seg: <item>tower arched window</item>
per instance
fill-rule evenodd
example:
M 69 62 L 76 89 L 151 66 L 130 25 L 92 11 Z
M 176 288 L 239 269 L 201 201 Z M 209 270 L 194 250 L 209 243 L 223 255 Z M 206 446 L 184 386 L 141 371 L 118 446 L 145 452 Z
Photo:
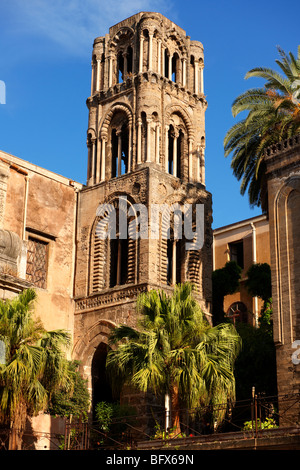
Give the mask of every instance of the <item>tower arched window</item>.
M 173 285 L 178 284 L 184 282 L 184 271 L 185 249 L 185 244 L 183 238 L 178 238 L 174 237 L 174 230 L 170 229 L 169 237 L 167 241 L 166 264 L 166 277 L 168 285 Z
M 125 72 L 124 67 L 124 60 L 123 53 L 121 52 L 119 52 L 117 56 L 117 79 L 118 83 L 122 83 L 124 79 Z
M 111 178 L 118 177 L 125 174 L 129 172 L 129 130 L 127 121 L 126 117 L 122 114 L 114 117 L 111 126 Z
M 128 216 L 129 205 L 122 198 L 121 201 L 115 201 L 114 205 L 116 213 L 116 236 L 109 241 L 109 286 L 114 287 L 119 285 L 123 285 L 135 282 L 136 278 L 136 253 L 138 241 L 129 233 L 135 226 L 136 218 L 132 215 Z M 120 220 L 125 221 L 124 225 L 120 226 Z M 121 210 L 122 212 L 120 217 Z
M 130 45 L 127 49 L 127 74 L 129 74 L 133 73 L 133 50 L 131 46 Z
M 176 284 L 185 282 L 186 278 L 186 240 L 184 235 L 183 218 L 183 209 L 181 205 L 176 203 L 170 206 L 166 206 L 161 215 L 160 224 L 160 231 L 161 235 L 160 240 L 161 262 L 161 282 L 172 286 Z
M 137 258 L 137 251 L 139 244 L 139 240 L 130 234 L 136 231 L 136 217 L 132 213 L 128 216 L 129 206 L 126 198 L 120 197 L 105 205 L 105 209 L 101 215 L 96 217 L 91 231 L 90 248 L 90 266 L 91 280 L 89 289 L 90 293 L 95 293 L 100 291 L 105 288 L 119 286 L 136 282 L 137 278 L 137 272 L 136 268 Z M 121 219 L 123 223 L 120 225 Z
M 117 285 L 123 285 L 127 283 L 128 273 L 128 239 L 121 239 L 118 233 L 117 238 L 110 240 L 110 287 L 113 287 Z
M 169 77 L 169 65 L 170 55 L 168 49 L 165 49 L 164 54 L 164 75 L 165 77 L 170 79 L 172 77 Z
M 168 133 L 168 171 L 170 174 L 174 174 L 174 145 L 175 131 L 173 126 L 171 125 L 170 125 Z
M 184 175 L 184 157 L 187 153 L 187 141 L 186 136 L 187 134 L 185 129 L 180 118 L 178 116 L 176 119 L 178 125 L 171 124 L 169 127 L 168 134 L 167 165 L 167 172 L 181 179 Z
M 173 80 L 171 81 L 178 83 L 179 81 L 179 66 L 180 62 L 179 57 L 177 53 L 174 53 L 173 57 L 172 58 L 172 77 L 169 77 Z

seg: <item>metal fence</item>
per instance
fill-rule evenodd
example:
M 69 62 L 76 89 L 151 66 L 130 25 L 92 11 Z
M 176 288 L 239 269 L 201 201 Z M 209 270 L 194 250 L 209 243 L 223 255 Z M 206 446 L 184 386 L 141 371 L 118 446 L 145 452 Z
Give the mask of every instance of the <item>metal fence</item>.
M 231 438 L 258 438 L 268 430 L 275 433 L 279 433 L 281 428 L 292 428 L 300 433 L 300 393 L 277 396 L 266 396 L 257 394 L 253 390 L 252 399 L 239 401 L 232 404 L 219 404 L 212 407 L 203 407 L 195 409 L 181 409 L 179 415 L 180 432 L 165 428 L 166 418 L 166 411 L 157 405 L 147 405 L 146 412 L 112 418 L 109 428 L 104 430 L 96 421 L 86 421 L 79 419 L 65 419 L 64 433 L 62 434 L 26 429 L 23 438 L 22 450 L 32 450 L 37 448 L 37 442 L 39 442 L 39 448 L 63 450 L 90 450 L 101 449 L 105 450 L 138 449 L 142 445 L 147 447 L 147 443 L 158 446 L 167 441 L 169 445 L 174 441 L 178 444 L 182 440 L 205 439 L 210 442 L 217 433 L 219 440 Z M 9 443 L 11 434 L 16 431 L 3 426 L 0 429 L 0 450 L 9 450 Z M 213 417 L 221 412 L 225 415 L 221 425 L 213 421 Z

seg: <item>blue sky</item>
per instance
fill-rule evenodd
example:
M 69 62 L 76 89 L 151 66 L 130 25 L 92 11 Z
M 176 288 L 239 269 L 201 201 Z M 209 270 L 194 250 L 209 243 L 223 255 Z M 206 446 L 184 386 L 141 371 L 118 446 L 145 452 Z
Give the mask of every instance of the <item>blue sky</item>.
M 231 173 L 230 158 L 224 159 L 223 140 L 227 130 L 240 118 L 232 119 L 231 106 L 234 99 L 245 90 L 264 83 L 253 79 L 244 80 L 245 73 L 255 66 L 265 66 L 277 69 L 275 61 L 278 57 L 277 46 L 296 54 L 299 41 L 299 30 L 300 4 L 298 0 L 273 1 L 269 0 L 227 0 L 192 1 L 166 0 L 109 0 L 0 0 L 0 80 L 5 83 L 6 91 L 5 104 L 0 104 L 0 149 L 74 180 L 85 184 L 87 160 L 86 135 L 88 119 L 86 100 L 90 93 L 91 55 L 94 37 L 106 35 L 109 27 L 139 11 L 156 11 L 166 16 L 183 28 L 190 37 L 203 43 L 205 56 L 204 90 L 208 101 L 206 116 L 206 186 L 213 196 L 213 229 L 225 225 L 261 214 L 260 209 L 250 209 L 247 195 L 241 197 L 239 189 L 240 184 Z

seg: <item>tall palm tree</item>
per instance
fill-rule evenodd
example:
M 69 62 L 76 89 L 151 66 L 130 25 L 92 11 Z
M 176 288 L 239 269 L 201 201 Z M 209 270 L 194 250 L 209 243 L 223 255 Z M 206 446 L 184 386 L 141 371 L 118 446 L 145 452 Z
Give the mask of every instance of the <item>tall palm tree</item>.
M 0 422 L 10 425 L 10 449 L 20 449 L 27 417 L 35 414 L 45 409 L 53 391 L 66 384 L 68 380 L 68 367 L 64 349 L 70 345 L 70 337 L 68 333 L 62 330 L 47 332 L 43 327 L 41 322 L 33 317 L 34 301 L 37 295 L 33 289 L 27 289 L 12 300 L 0 301 L 0 339 L 4 345 L 5 353 L 5 359 L 0 366 Z
M 171 425 L 176 433 L 180 433 L 180 406 L 184 404 L 191 409 L 204 405 L 222 403 L 235 399 L 234 362 L 239 350 L 239 338 L 232 324 L 221 324 L 212 328 L 205 319 L 193 295 L 192 284 L 186 283 L 175 287 L 173 295 L 168 297 L 165 292 L 152 290 L 139 296 L 136 309 L 140 315 L 140 320 L 136 329 L 122 324 L 113 331 L 110 338 L 112 345 L 118 345 L 109 352 L 107 360 L 107 368 L 114 381 L 123 384 L 127 382 L 142 392 L 150 391 L 159 396 L 165 396 L 165 403 L 171 403 L 173 421 Z
M 245 79 L 253 77 L 262 78 L 266 80 L 264 87 L 250 89 L 236 98 L 232 106 L 232 112 L 234 117 L 243 112 L 248 112 L 247 116 L 239 122 L 232 126 L 226 134 L 224 141 L 225 156 L 232 154 L 231 166 L 234 174 L 241 183 L 240 190 L 243 196 L 248 188 L 249 201 L 251 206 L 261 206 L 263 211 L 267 211 L 266 171 L 264 158 L 266 147 L 297 134 L 300 130 L 300 47 L 299 45 L 297 59 L 291 52 L 287 55 L 282 49 L 278 48 L 280 59 L 276 61 L 283 74 L 277 72 L 269 68 L 258 67 L 251 70 L 246 74 Z

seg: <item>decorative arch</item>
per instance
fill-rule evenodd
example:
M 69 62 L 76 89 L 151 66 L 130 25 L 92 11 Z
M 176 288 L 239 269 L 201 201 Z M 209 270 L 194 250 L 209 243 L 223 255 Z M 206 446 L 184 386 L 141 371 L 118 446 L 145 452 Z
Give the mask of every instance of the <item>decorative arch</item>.
M 97 141 L 96 132 L 94 128 L 89 128 L 87 131 L 87 140 L 86 140 L 88 152 L 88 170 L 87 179 L 89 180 L 93 179 L 96 173 L 96 162 L 97 146 L 98 142 Z
M 107 319 L 101 319 L 91 325 L 78 340 L 74 347 L 72 356 L 76 359 L 80 360 L 81 364 L 81 371 L 83 378 L 87 380 L 87 384 L 91 399 L 93 395 L 93 386 L 92 365 L 95 352 L 100 344 L 104 344 L 108 346 L 109 338 L 111 331 L 117 327 L 116 323 Z
M 297 300 L 297 287 L 296 283 L 297 275 L 297 264 L 300 254 L 299 231 L 300 191 L 300 175 L 296 174 L 286 179 L 275 195 L 274 202 L 272 207 L 274 220 L 270 227 L 273 231 L 274 243 L 274 260 L 272 269 L 274 278 L 273 282 L 274 286 L 273 299 L 274 304 L 276 303 L 277 318 L 274 318 L 274 335 L 275 341 L 282 343 L 292 343 L 296 338 L 296 330 L 299 329 L 299 304 Z
M 137 214 L 134 205 L 135 201 L 128 195 L 123 193 L 113 193 L 100 208 L 91 228 L 90 237 L 89 276 L 89 294 L 96 293 L 106 288 L 110 288 L 121 285 L 136 283 L 138 272 L 137 268 L 139 243 L 132 231 L 136 231 L 137 223 L 133 222 L 137 220 Z M 112 228 L 111 237 L 106 237 L 107 223 Z M 120 220 L 127 224 L 120 227 Z
M 108 130 L 112 119 L 115 114 L 119 112 L 123 112 L 126 116 L 128 121 L 128 125 L 132 126 L 133 118 L 133 114 L 132 110 L 127 104 L 123 103 L 120 103 L 116 102 L 107 113 L 103 119 L 102 123 L 100 126 L 100 137 L 106 137 L 107 139 L 108 134 Z
M 185 54 L 186 54 L 186 48 L 183 39 L 179 33 L 174 29 L 166 33 L 166 45 L 169 45 L 170 48 L 170 43 L 174 45 L 176 46 L 172 48 L 172 52 L 180 52 L 180 55 Z
M 188 136 L 190 139 L 194 139 L 194 131 L 193 126 L 187 112 L 185 110 L 182 106 L 176 105 L 171 105 L 166 108 L 166 119 L 168 123 L 170 122 L 172 114 L 176 114 L 180 116 L 184 122 L 185 125 L 188 132 Z
M 103 172 L 109 178 L 120 176 L 131 171 L 132 167 L 132 145 L 133 131 L 132 127 L 133 121 L 133 114 L 131 109 L 126 103 L 117 103 L 112 106 L 103 119 L 100 129 L 100 138 L 102 141 L 102 158 Z M 105 158 L 105 165 L 103 161 Z
M 193 127 L 189 117 L 185 110 L 181 106 L 175 105 L 170 105 L 166 111 L 166 131 L 165 166 L 167 172 L 181 179 L 189 180 L 192 173 L 192 157 Z
M 110 49 L 114 49 L 121 43 L 123 44 L 129 40 L 131 40 L 134 34 L 134 32 L 131 28 L 127 26 L 123 26 L 117 31 L 111 39 L 108 45 Z

